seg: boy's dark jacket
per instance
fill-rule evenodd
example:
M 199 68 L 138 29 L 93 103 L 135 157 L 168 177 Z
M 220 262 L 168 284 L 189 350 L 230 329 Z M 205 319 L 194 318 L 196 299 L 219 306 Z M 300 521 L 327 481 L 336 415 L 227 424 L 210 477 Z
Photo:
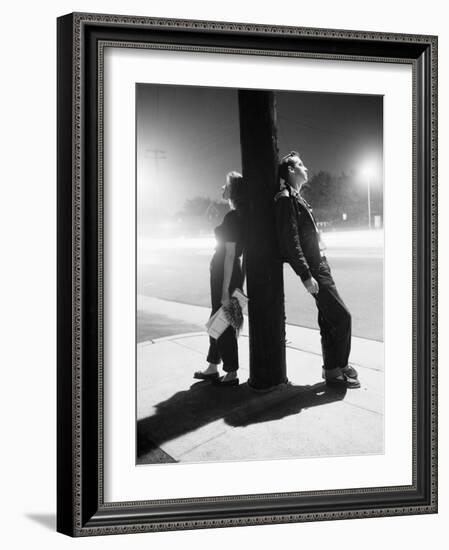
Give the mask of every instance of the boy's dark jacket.
M 285 184 L 275 198 L 275 212 L 276 228 L 281 255 L 284 261 L 288 262 L 304 282 L 312 276 L 311 271 L 318 270 L 321 260 L 320 241 L 319 232 L 311 208 L 296 190 Z

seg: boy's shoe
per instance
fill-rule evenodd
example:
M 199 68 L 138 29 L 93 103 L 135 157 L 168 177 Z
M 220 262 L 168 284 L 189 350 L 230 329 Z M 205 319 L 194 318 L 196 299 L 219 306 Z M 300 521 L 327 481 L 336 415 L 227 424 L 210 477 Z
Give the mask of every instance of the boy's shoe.
M 323 377 L 328 385 L 332 386 L 336 386 L 354 389 L 362 387 L 358 378 L 358 374 L 355 368 L 349 365 L 345 367 L 328 370 L 323 369 Z

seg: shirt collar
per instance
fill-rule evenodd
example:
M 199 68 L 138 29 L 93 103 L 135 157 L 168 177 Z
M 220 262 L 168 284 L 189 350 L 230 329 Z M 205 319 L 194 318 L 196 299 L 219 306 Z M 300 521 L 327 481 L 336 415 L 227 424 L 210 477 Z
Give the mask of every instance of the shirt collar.
M 290 195 L 299 200 L 307 204 L 306 202 L 301 195 L 299 191 L 290 185 L 284 182 L 281 185 L 281 190 L 286 189 L 289 191 Z

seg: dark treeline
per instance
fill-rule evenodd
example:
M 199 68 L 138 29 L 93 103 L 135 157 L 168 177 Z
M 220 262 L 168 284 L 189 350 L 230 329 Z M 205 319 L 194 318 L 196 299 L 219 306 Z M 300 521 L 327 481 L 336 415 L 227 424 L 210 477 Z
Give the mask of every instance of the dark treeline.
M 311 177 L 309 183 L 304 186 L 302 194 L 312 207 L 316 218 L 323 230 L 362 228 L 366 227 L 368 223 L 368 205 L 367 182 L 355 173 L 343 173 L 338 176 L 333 175 L 328 172 L 321 171 Z M 222 219 L 229 208 L 226 203 L 201 196 L 196 196 L 186 201 L 181 211 L 176 213 L 175 218 L 180 230 L 189 234 L 209 233 Z M 370 189 L 372 223 L 375 216 L 380 216 L 381 222 L 383 218 L 383 188 L 374 180 Z
M 186 200 L 182 210 L 175 214 L 175 220 L 180 232 L 186 233 L 192 235 L 206 233 L 210 233 L 213 228 L 221 222 L 229 208 L 228 204 L 223 201 L 213 200 L 207 197 L 201 196 L 197 196 Z
M 368 224 L 368 200 L 367 181 L 355 173 L 344 174 L 337 176 L 321 171 L 311 177 L 309 183 L 304 186 L 302 194 L 312 207 L 317 220 L 330 228 L 344 228 L 363 227 Z M 383 189 L 374 179 L 371 183 L 370 197 L 372 222 L 375 216 L 380 216 L 383 220 Z

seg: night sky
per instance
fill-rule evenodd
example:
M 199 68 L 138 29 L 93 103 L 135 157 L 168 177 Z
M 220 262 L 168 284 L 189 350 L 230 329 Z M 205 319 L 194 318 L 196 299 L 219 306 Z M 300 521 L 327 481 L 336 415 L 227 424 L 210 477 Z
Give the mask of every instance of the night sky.
M 237 89 L 138 84 L 136 88 L 137 148 L 137 198 L 139 223 L 164 221 L 181 209 L 186 199 L 201 195 L 217 200 L 227 172 L 234 170 L 241 171 Z M 322 170 L 336 174 L 353 171 L 359 173 L 366 162 L 375 163 L 378 175 L 373 184 L 381 188 L 383 123 L 383 96 L 281 91 L 276 92 L 279 152 L 281 157 L 293 149 L 299 151 L 305 164 L 309 169 L 309 177 Z

